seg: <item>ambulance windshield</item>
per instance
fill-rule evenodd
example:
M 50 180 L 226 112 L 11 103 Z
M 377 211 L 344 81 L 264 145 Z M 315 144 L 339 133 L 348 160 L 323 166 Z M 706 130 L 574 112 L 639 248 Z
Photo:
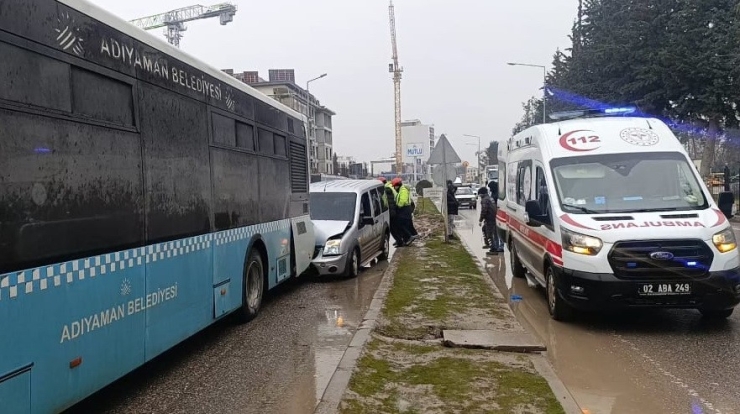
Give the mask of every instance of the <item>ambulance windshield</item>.
M 561 208 L 568 213 L 582 214 L 690 210 L 705 209 L 709 206 L 691 166 L 682 154 L 675 152 L 649 152 L 573 157 L 554 159 L 551 164 Z

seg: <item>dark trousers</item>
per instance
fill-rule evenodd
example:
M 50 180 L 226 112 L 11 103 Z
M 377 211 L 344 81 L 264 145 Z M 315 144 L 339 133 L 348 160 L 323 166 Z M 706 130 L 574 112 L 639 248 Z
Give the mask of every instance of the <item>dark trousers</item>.
M 495 220 L 486 220 L 483 227 L 485 236 L 492 251 L 501 248 L 501 241 L 499 237 L 495 222 Z
M 396 215 L 392 215 L 390 219 L 390 231 L 391 235 L 397 244 L 400 244 L 404 242 L 404 237 L 403 239 L 402 234 L 400 231 L 400 224 Z
M 411 206 L 404 206 L 399 209 L 398 216 L 402 223 L 400 227 L 402 227 L 403 234 L 406 240 L 412 236 L 417 236 L 418 234 L 413 223 L 413 211 Z

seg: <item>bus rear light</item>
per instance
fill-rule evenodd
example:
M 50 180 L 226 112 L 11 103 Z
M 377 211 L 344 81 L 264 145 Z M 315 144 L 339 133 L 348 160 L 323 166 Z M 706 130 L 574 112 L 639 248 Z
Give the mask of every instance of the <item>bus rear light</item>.
M 73 369 L 81 365 L 82 361 L 82 357 L 78 357 L 70 361 L 69 365 L 70 369 Z

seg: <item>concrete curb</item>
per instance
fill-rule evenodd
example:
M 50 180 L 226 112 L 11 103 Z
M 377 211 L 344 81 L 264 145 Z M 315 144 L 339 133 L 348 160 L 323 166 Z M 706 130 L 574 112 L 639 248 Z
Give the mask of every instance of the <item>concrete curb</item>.
M 351 341 L 330 380 L 319 402 L 314 411 L 315 414 L 334 414 L 338 412 L 339 405 L 348 386 L 350 379 L 364 348 L 377 324 L 377 320 L 380 315 L 383 305 L 393 283 L 393 278 L 397 265 L 399 255 L 397 251 L 390 262 L 375 293 L 367 311 L 359 327 L 353 336 Z
M 571 414 L 582 414 L 583 412 L 576 402 L 574 398 L 567 388 L 557 375 L 554 369 L 547 358 L 540 354 L 531 354 L 530 358 L 536 371 L 545 379 L 566 413 Z M 495 295 L 501 296 L 508 302 L 508 300 L 499 289 L 491 278 L 487 276 L 488 272 L 482 260 L 475 255 L 471 248 L 459 234 L 456 230 L 455 233 L 461 244 L 471 256 L 484 276 L 484 278 Z M 528 332 L 516 318 L 514 313 L 508 305 L 507 307 L 515 322 L 521 327 L 523 331 Z

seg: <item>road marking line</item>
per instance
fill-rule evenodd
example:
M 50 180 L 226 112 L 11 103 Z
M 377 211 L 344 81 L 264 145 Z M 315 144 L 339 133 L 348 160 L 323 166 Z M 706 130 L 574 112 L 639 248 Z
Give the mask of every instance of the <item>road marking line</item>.
M 621 342 L 628 346 L 647 362 L 648 362 L 659 372 L 670 379 L 672 383 L 677 385 L 686 390 L 689 397 L 696 400 L 708 410 L 707 414 L 710 412 L 716 414 L 722 414 L 722 412 L 716 408 L 714 406 L 711 402 L 700 396 L 697 391 L 689 387 L 689 385 L 680 378 L 671 373 L 662 367 L 660 363 L 642 351 L 633 343 L 619 334 L 613 333 L 614 336 Z

